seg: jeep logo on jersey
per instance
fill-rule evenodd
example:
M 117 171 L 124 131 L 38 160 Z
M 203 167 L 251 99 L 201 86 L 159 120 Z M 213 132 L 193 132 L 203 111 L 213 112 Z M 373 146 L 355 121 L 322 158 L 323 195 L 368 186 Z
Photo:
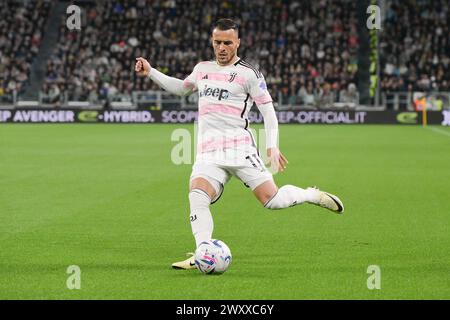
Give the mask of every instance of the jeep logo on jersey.
M 220 101 L 221 100 L 225 100 L 229 98 L 230 93 L 229 91 L 225 89 L 213 88 L 209 88 L 206 84 L 203 90 L 199 92 L 199 96 L 202 97 L 206 96 L 204 97 L 210 96 L 216 98 Z

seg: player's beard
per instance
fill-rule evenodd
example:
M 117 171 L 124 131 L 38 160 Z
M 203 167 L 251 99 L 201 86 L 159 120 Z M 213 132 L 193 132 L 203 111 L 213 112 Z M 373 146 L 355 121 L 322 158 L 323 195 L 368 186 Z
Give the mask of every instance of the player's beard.
M 236 52 L 235 52 L 231 54 L 229 58 L 228 57 L 226 61 L 220 59 L 220 55 L 218 53 L 216 56 L 216 60 L 218 61 L 219 65 L 226 65 L 230 64 L 230 63 L 236 56 Z

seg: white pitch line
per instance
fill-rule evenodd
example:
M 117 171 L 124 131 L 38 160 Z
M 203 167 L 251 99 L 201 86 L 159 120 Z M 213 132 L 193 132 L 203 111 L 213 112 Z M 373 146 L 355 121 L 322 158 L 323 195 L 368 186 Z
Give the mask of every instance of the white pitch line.
M 448 131 L 433 127 L 426 126 L 428 127 L 425 127 L 437 133 L 444 134 L 442 135 L 450 136 L 450 132 Z

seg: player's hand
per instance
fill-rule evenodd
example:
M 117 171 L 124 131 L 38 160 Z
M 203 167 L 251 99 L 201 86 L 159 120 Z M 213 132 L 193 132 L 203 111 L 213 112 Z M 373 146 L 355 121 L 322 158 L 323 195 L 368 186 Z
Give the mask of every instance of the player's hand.
M 280 152 L 278 148 L 270 148 L 268 149 L 267 150 L 267 154 L 270 162 L 271 168 L 274 173 L 281 171 L 283 172 L 286 168 L 286 166 L 288 163 L 288 161 L 284 155 Z
M 135 72 L 140 76 L 148 76 L 150 72 L 151 68 L 150 64 L 149 63 L 145 58 L 141 57 L 137 58 L 136 57 Z

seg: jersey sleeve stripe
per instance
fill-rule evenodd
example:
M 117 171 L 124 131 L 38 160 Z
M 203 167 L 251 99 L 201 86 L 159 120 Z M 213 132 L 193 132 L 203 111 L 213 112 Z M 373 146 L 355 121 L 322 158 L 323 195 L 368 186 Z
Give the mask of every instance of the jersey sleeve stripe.
M 257 78 L 260 78 L 262 75 L 257 69 L 250 65 L 242 61 L 239 64 L 252 70 L 255 74 Z
M 257 78 L 262 78 L 262 73 L 254 67 L 242 60 L 241 60 L 237 62 L 239 63 L 238 64 L 248 68 L 254 71 L 255 74 Z

